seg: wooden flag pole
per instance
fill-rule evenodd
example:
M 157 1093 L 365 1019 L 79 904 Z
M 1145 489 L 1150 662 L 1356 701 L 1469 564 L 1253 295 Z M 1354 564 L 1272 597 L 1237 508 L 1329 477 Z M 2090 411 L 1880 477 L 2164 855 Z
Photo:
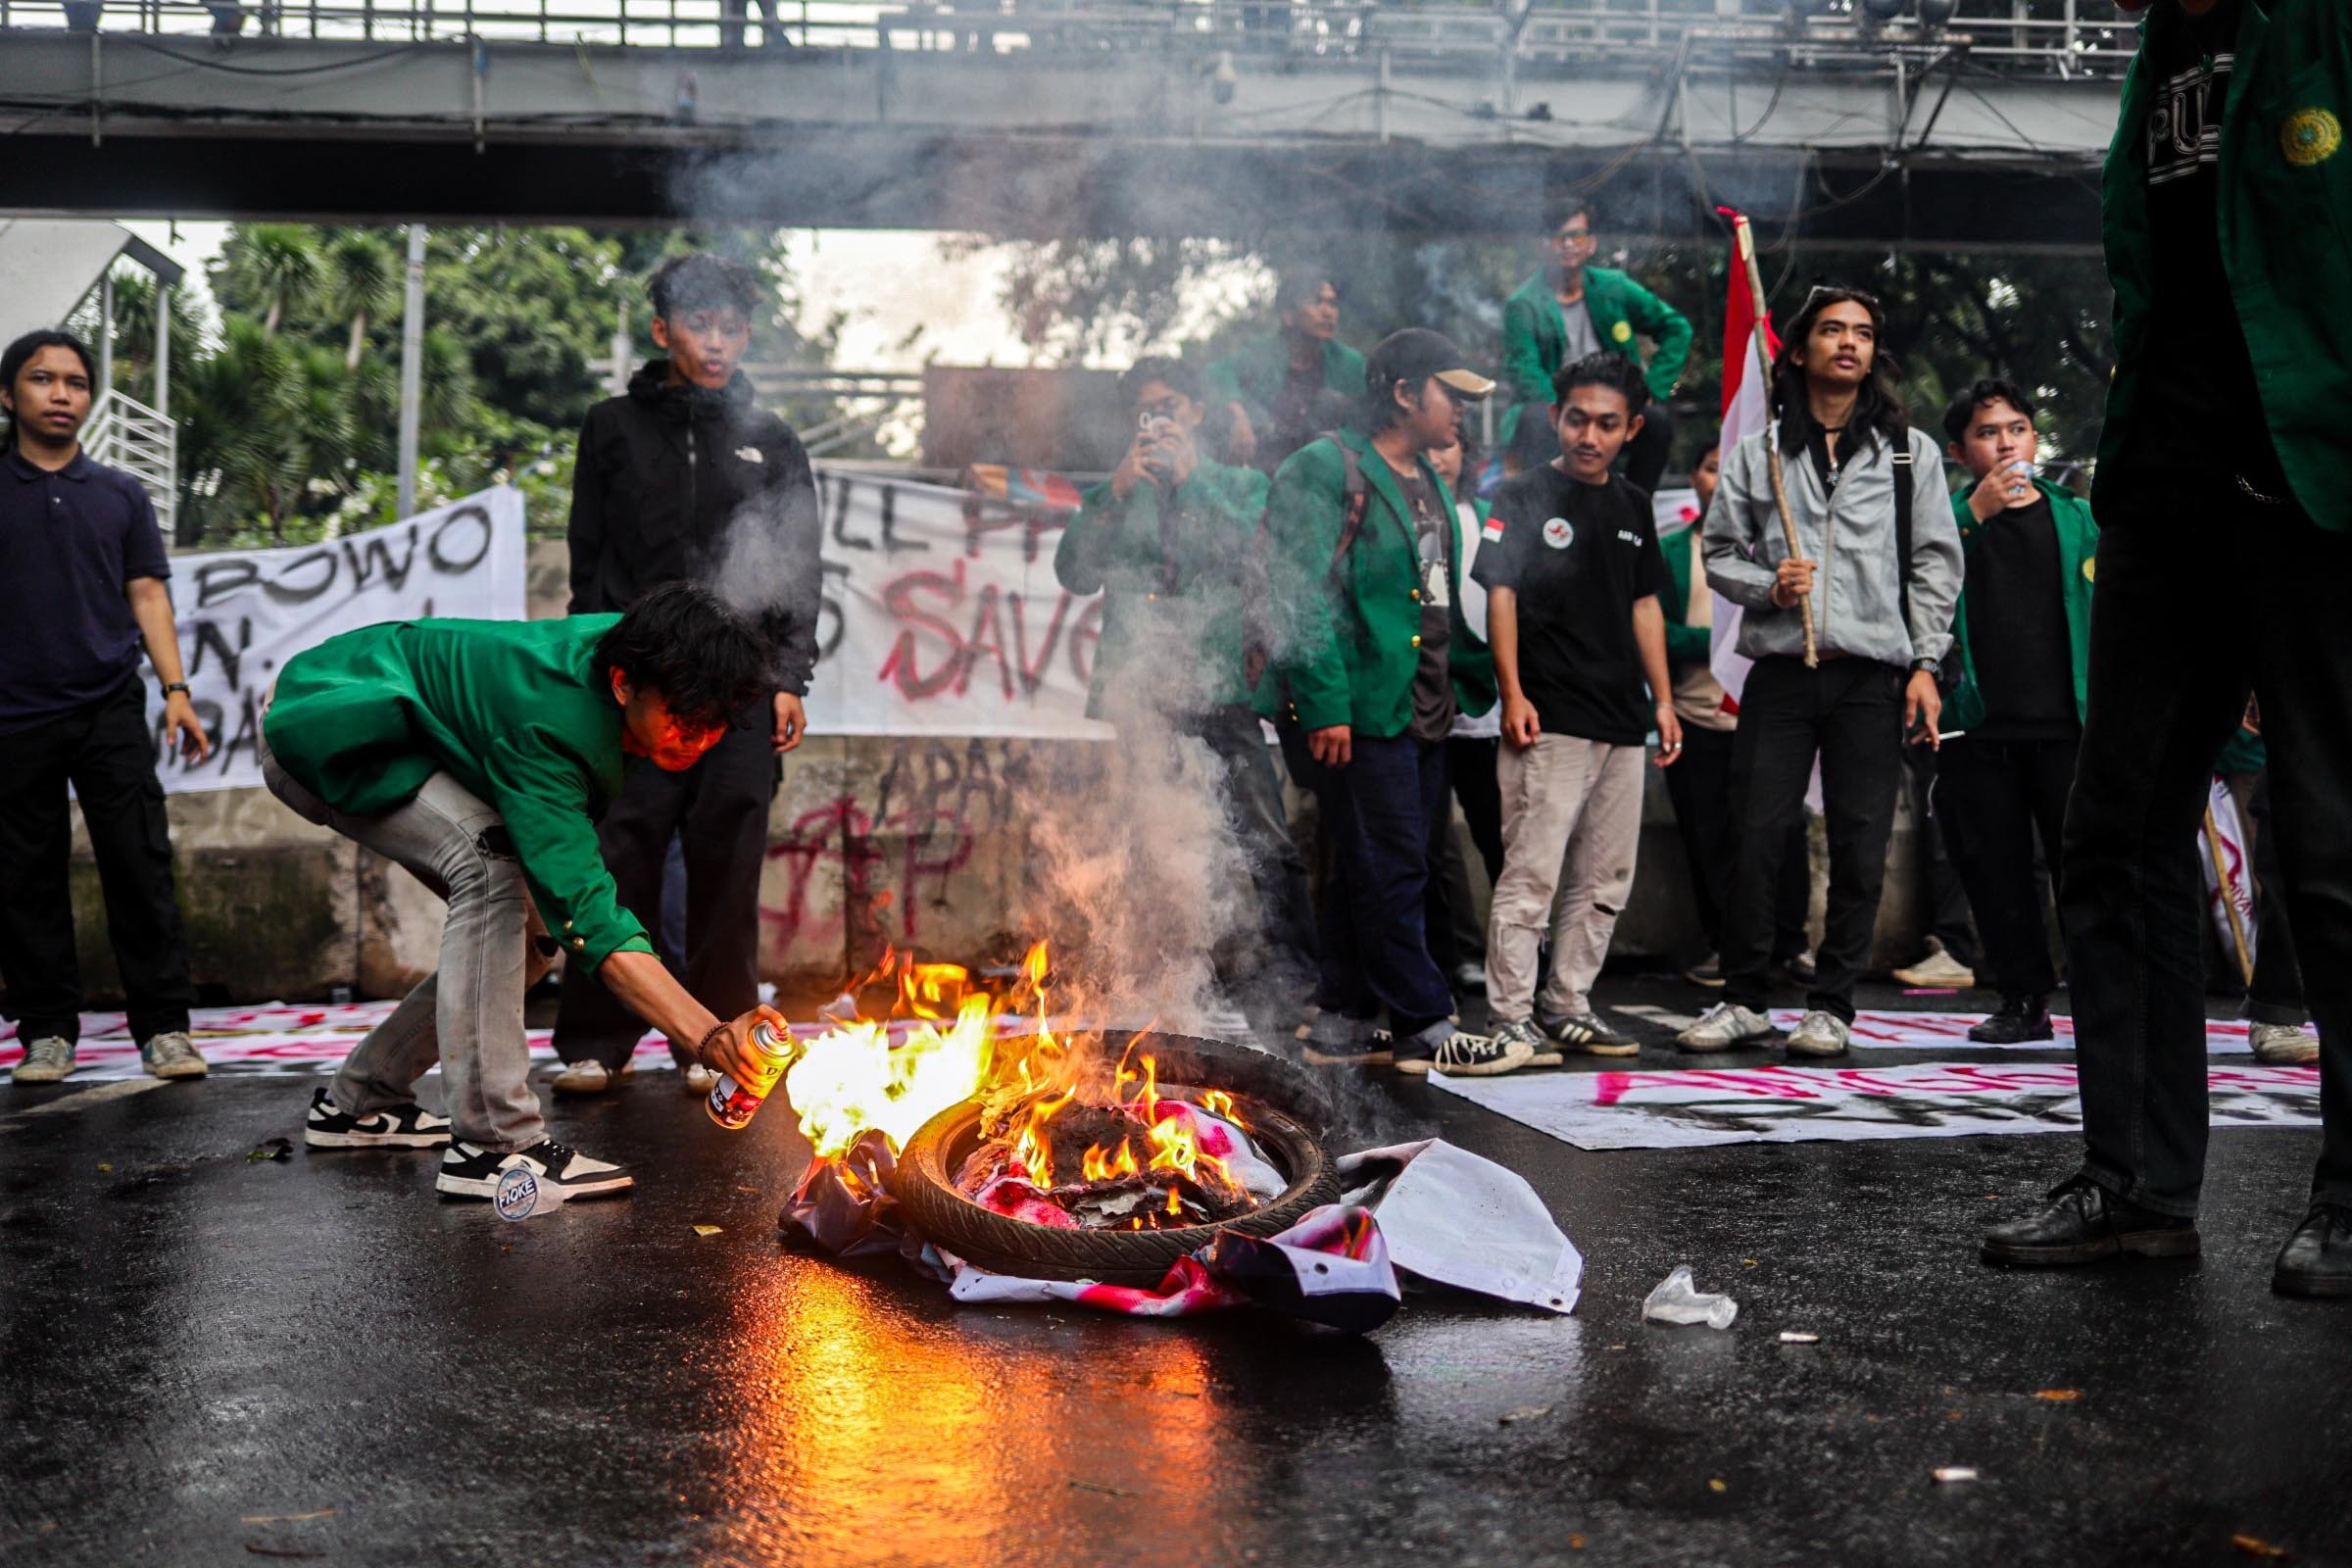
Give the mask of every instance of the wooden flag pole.
M 1788 493 L 1783 460 L 1778 438 L 1780 413 L 1767 333 L 1767 306 L 1748 222 L 1744 215 L 1735 218 L 1737 247 L 1749 285 L 1752 307 L 1752 327 L 1758 358 L 1764 369 L 1768 421 L 1763 445 L 1767 458 L 1770 481 L 1789 558 L 1802 558 Z M 1819 667 L 1819 652 L 1809 594 L 1800 595 L 1796 606 L 1803 631 L 1804 664 L 1809 668 Z

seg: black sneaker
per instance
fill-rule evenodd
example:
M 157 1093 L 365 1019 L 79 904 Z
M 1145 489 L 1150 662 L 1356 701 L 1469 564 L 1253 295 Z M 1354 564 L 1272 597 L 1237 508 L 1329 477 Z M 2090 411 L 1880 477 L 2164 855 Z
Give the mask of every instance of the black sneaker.
M 444 1195 L 487 1199 L 494 1198 L 501 1177 L 510 1168 L 529 1168 L 542 1186 L 556 1190 L 564 1200 L 624 1191 L 633 1185 L 633 1177 L 620 1165 L 593 1158 L 549 1139 L 522 1151 L 501 1153 L 452 1139 L 444 1156 L 434 1189 Z
M 1532 1043 L 1514 1034 L 1507 1038 L 1472 1034 L 1456 1029 L 1442 1039 L 1432 1040 L 1430 1029 L 1399 1043 L 1394 1065 L 1398 1072 L 1422 1077 L 1434 1071 L 1452 1076 L 1494 1076 L 1531 1064 L 1536 1054 Z
M 1300 1035 L 1303 1060 L 1314 1065 L 1388 1065 L 1393 1059 L 1394 1044 L 1388 1030 L 1376 1028 L 1372 1019 L 1356 1019 L 1325 1009 L 1309 1022 Z
M 323 1149 L 371 1148 L 427 1149 L 441 1147 L 451 1142 L 450 1122 L 410 1102 L 358 1117 L 335 1106 L 326 1088 L 316 1089 L 306 1116 L 304 1140 L 308 1147 Z
M 1628 1056 L 1638 1054 L 1641 1047 L 1635 1039 L 1614 1028 L 1594 1013 L 1542 1020 L 1543 1032 L 1569 1050 L 1596 1056 Z
M 2054 1039 L 2054 1025 L 2044 998 L 2040 996 L 2013 996 L 2004 998 L 1998 1010 L 1968 1031 L 1968 1039 L 1979 1044 L 2009 1046 Z

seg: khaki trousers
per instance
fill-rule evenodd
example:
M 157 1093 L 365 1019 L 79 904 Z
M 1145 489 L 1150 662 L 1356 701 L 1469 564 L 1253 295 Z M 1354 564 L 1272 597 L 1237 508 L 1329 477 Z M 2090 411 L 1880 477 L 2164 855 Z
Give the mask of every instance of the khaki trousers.
M 1541 1015 L 1553 1019 L 1589 1012 L 1589 992 L 1603 966 L 1615 925 L 1633 885 L 1641 823 L 1645 747 L 1610 745 L 1570 736 L 1542 735 L 1527 749 L 1502 744 L 1497 766 L 1505 864 L 1494 892 L 1487 963 L 1491 1011 L 1496 1024 L 1533 1018 L 1540 945 L 1548 924 L 1552 956 Z

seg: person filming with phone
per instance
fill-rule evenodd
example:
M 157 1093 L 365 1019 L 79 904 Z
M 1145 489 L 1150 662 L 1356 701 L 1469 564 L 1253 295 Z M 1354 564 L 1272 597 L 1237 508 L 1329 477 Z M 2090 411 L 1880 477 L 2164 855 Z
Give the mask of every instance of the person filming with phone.
M 1244 671 L 1241 563 L 1250 547 L 1269 494 L 1264 473 L 1203 459 L 1199 440 L 1207 410 L 1200 378 L 1178 360 L 1153 357 L 1138 361 L 1121 380 L 1135 422 L 1134 436 L 1109 479 L 1088 491 L 1055 551 L 1055 574 L 1069 593 L 1103 596 L 1100 637 L 1090 687 L 1088 716 L 1112 722 L 1128 745 L 1163 743 L 1171 735 L 1203 741 L 1216 760 L 1228 820 L 1254 886 L 1259 918 L 1258 940 L 1218 956 L 1223 977 L 1245 1005 L 1274 1007 L 1303 992 L 1314 973 L 1314 932 L 1304 862 L 1291 836 L 1279 783 Z

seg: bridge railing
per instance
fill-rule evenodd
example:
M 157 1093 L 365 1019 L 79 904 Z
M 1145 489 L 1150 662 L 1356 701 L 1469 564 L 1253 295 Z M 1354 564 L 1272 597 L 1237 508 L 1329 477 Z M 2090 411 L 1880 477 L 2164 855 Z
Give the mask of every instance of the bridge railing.
M 1937 55 L 1957 45 L 1977 64 L 2021 74 L 2113 75 L 2129 61 L 2135 34 L 2103 0 L 1962 0 L 1950 23 L 1930 28 L 1911 16 L 1874 23 L 1854 0 L 1800 18 L 1777 0 L 1538 0 L 1515 26 L 1507 8 L 1344 0 L 920 0 L 890 6 L 848 0 L 0 0 L 0 27 L 68 28 L 158 37 L 257 35 L 401 44 L 488 40 L 710 50 L 831 48 L 1004 54 L 1178 51 L 1316 60 L 1477 65 L 1507 50 L 1523 64 L 1619 62 L 1634 66 L 1681 56 L 1824 68 L 1881 65 L 1891 55 Z
M 178 490 L 175 420 L 118 390 L 109 390 L 98 398 L 80 435 L 82 448 L 92 460 L 130 472 L 149 493 L 164 538 L 174 538 Z

